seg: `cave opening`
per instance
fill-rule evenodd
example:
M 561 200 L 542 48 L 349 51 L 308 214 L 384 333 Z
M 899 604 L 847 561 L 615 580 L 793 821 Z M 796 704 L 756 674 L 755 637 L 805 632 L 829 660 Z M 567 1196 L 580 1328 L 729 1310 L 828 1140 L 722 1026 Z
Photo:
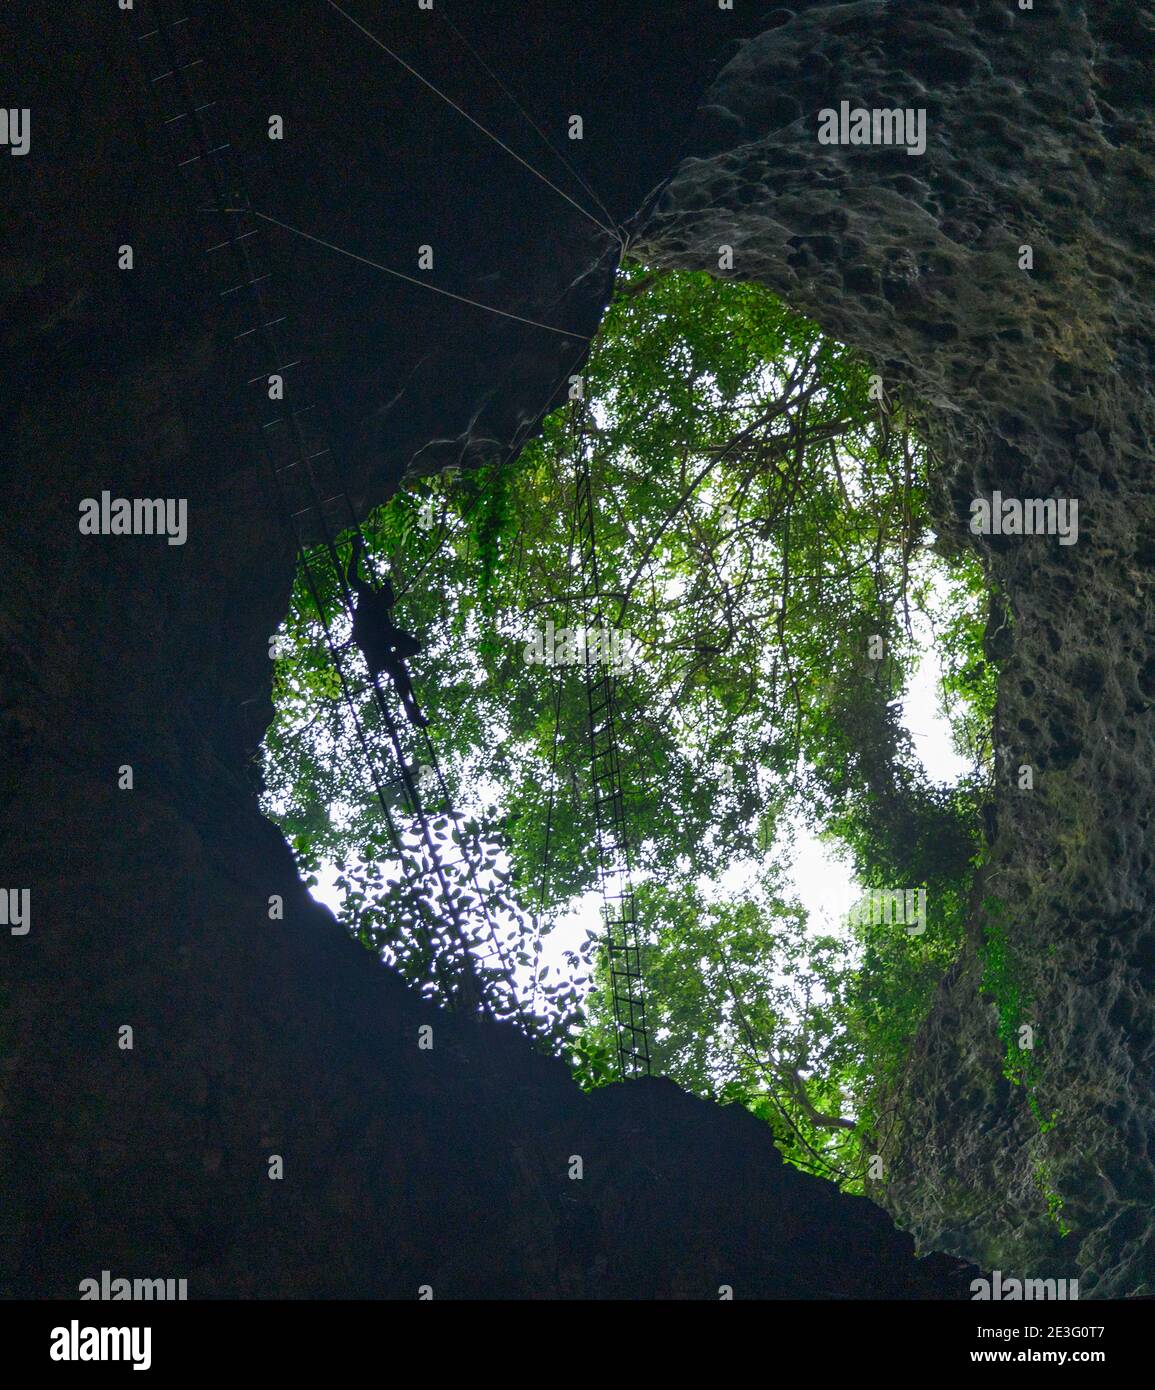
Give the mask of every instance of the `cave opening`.
M 980 810 L 991 788 L 995 671 L 983 650 L 990 584 L 976 557 L 935 537 L 928 486 L 931 454 L 917 400 L 762 287 L 626 261 L 590 357 L 536 437 L 518 452 L 409 482 L 363 525 L 372 581 L 392 586 L 403 625 L 422 636 L 412 675 L 431 727 L 418 730 L 364 678 L 348 684 L 333 657 L 354 647 L 337 574 L 300 576 L 274 651 L 276 717 L 263 744 L 264 811 L 283 828 L 309 885 L 357 938 L 430 999 L 511 1019 L 591 1086 L 650 1069 L 705 1097 L 742 1104 L 768 1123 L 785 1158 L 857 1192 L 885 1144 L 902 1071 L 937 984 L 961 948 L 968 898 L 982 850 Z M 617 893 L 606 894 L 606 804 L 616 797 L 628 826 L 628 862 L 610 866 Z M 582 542 L 582 471 L 590 480 L 597 587 L 591 590 Z M 592 739 L 595 684 L 613 699 L 613 750 Z M 626 900 L 631 919 L 617 970 L 607 949 Z M 646 1052 L 621 1047 L 637 1007 Z

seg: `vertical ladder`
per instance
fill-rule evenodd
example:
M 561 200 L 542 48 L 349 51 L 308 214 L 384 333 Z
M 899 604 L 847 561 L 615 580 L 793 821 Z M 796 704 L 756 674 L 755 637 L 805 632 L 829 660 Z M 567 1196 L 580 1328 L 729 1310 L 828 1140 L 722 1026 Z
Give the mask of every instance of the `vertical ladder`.
M 583 644 L 588 719 L 590 780 L 594 813 L 598 871 L 616 1031 L 619 1068 L 622 1079 L 651 1073 L 639 932 L 631 873 L 630 852 L 616 724 L 616 677 L 609 660 L 609 642 L 600 590 L 595 535 L 595 515 L 589 451 L 583 431 L 577 430 L 575 449 L 576 491 L 576 539 L 581 579 L 582 609 L 593 631 L 600 635 L 597 662 L 591 655 L 588 626 Z M 579 403 L 573 402 L 576 419 Z
M 368 678 L 396 763 L 392 769 L 374 752 L 355 704 L 354 692 L 366 684 L 351 667 L 350 643 L 334 634 L 333 618 L 350 619 L 354 605 L 334 539 L 347 528 L 360 529 L 324 432 L 317 404 L 307 393 L 307 374 L 301 354 L 289 349 L 288 317 L 276 304 L 272 263 L 263 226 L 252 212 L 242 161 L 225 128 L 221 106 L 211 87 L 208 65 L 196 48 L 195 25 L 184 0 L 175 19 L 166 0 L 145 0 L 139 11 L 125 11 L 137 66 L 153 100 L 176 167 L 200 222 L 202 259 L 240 360 L 247 398 L 279 507 L 291 532 L 403 875 L 420 899 L 432 972 L 444 992 L 492 1015 L 525 1018 L 518 1001 L 511 971 L 480 883 L 475 861 L 480 850 L 457 831 L 459 853 L 449 854 L 435 833 L 459 821 L 427 733 L 401 735 L 408 725 L 390 706 L 376 677 Z M 413 743 L 423 741 L 423 753 L 436 773 L 439 806 L 431 820 L 418 787 Z M 337 613 L 331 615 L 317 584 L 319 535 L 340 596 Z M 413 819 L 404 832 L 398 830 L 386 787 L 401 787 Z M 479 930 L 461 900 L 470 887 L 477 900 L 484 930 Z M 282 400 L 270 399 L 271 377 L 281 377 Z M 430 901 L 432 882 L 440 892 Z

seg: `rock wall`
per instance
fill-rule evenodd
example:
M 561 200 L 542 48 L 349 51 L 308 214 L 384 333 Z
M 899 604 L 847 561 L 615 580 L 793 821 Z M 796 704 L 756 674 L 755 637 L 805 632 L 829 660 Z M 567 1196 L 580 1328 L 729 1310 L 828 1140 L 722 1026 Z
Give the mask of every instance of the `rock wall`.
M 875 1195 L 923 1244 L 1030 1277 L 1079 1276 L 1084 1297 L 1155 1292 L 1152 1066 L 1154 1057 L 1151 798 L 1153 655 L 1151 216 L 1155 12 L 1149 3 L 1038 3 L 1026 10 L 1007 0 L 955 4 L 859 2 L 781 6 L 729 64 L 704 98 L 690 150 L 638 236 L 642 252 L 670 267 L 716 267 L 721 245 L 733 247 L 733 276 L 761 281 L 840 338 L 871 353 L 888 379 L 908 381 L 929 409 L 937 455 L 938 525 L 945 544 L 977 545 L 1004 600 L 992 618 L 987 642 L 1001 662 L 996 741 L 1000 754 L 989 863 L 979 884 L 969 941 L 920 1038 L 899 1142 Z M 1004 1073 L 996 1010 L 980 989 L 985 899 L 999 899 L 1024 987 L 1023 1020 L 1035 1026 L 1040 1124 Z M 1078 543 L 1062 547 L 1055 536 L 969 536 L 969 502 L 998 490 L 1006 497 L 1079 499 Z M 843 101 L 868 108 L 925 109 L 927 150 L 819 144 L 818 113 Z M 1062 1198 L 1066 1237 L 1047 1213 L 1046 1190 Z M 1019 790 L 1021 766 L 1032 767 L 1034 788 Z M 1019 268 L 1023 246 L 1033 249 L 1033 269 Z
M 294 561 L 263 484 L 229 337 L 198 264 L 199 226 L 180 195 L 114 5 L 37 9 L 26 3 L 4 10 L 2 93 L 33 114 L 30 154 L 0 157 L 6 184 L 0 283 L 6 505 L 0 514 L 0 862 L 5 889 L 31 889 L 30 932 L 0 935 L 0 1294 L 68 1298 L 88 1276 L 187 1278 L 190 1297 L 413 1297 L 424 1283 L 439 1297 L 709 1297 L 729 1283 L 738 1297 L 958 1297 L 968 1271 L 941 1256 L 922 1260 L 879 1208 L 783 1167 L 764 1127 L 743 1112 L 715 1109 L 655 1080 L 587 1096 L 509 1030 L 440 1015 L 409 994 L 306 895 L 281 835 L 259 816 L 246 764 L 268 715 L 268 639 L 288 603 Z M 412 265 L 419 243 L 435 245 L 438 281 L 458 294 L 589 336 L 600 317 L 617 243 L 469 127 L 332 10 L 249 1 L 193 7 L 233 137 L 255 154 L 252 202 L 280 220 L 382 264 Z M 404 475 L 514 446 L 562 390 L 582 345 L 421 291 L 286 232 L 268 242 L 352 497 L 365 508 L 386 498 Z M 585 117 L 585 142 L 568 153 L 619 222 L 630 218 L 676 162 L 694 106 L 739 35 L 732 14 L 649 0 L 631 7 L 631 22 L 556 5 L 469 7 L 471 42 L 556 136 L 575 110 Z M 533 137 L 426 11 L 392 6 L 369 20 L 375 35 L 525 150 Z M 108 489 L 116 496 L 185 498 L 189 539 L 80 536 L 77 504 Z M 284 143 L 265 139 L 272 113 L 285 118 Z M 434 1026 L 433 1051 L 417 1048 L 423 1023 Z M 133 271 L 117 269 L 122 245 L 134 247 Z M 270 895 L 284 899 L 284 921 L 269 920 Z

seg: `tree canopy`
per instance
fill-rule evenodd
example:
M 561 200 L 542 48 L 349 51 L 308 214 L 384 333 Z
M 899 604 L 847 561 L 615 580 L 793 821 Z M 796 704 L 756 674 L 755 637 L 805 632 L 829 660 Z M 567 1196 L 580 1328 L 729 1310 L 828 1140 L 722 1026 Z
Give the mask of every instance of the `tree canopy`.
M 597 885 L 584 667 L 577 631 L 590 625 L 574 543 L 576 462 L 583 454 L 594 486 L 599 584 L 613 681 L 655 1067 L 698 1093 L 745 1104 L 768 1120 L 789 1159 L 852 1186 L 886 1134 L 888 1105 L 935 984 L 957 951 L 978 842 L 976 810 L 988 784 L 994 681 L 981 646 L 989 594 L 974 557 L 938 554 L 927 513 L 927 453 L 916 404 L 853 351 L 832 341 L 761 287 L 627 264 L 572 399 L 518 455 L 412 484 L 363 526 L 380 574 L 392 577 L 404 623 L 427 643 L 413 670 L 456 821 L 442 818 L 437 834 L 471 846 L 482 871 L 423 900 L 421 852 L 412 829 L 389 832 L 317 616 L 336 607 L 336 575 L 298 583 L 275 674 L 276 718 L 265 741 L 266 802 L 310 875 L 337 864 L 347 926 L 428 993 L 452 996 L 445 944 L 422 927 L 452 896 L 467 915 L 488 899 L 491 919 L 474 927 L 478 941 L 500 937 L 543 1045 L 565 1053 L 587 1085 L 612 1077 L 613 1025 L 599 932 L 581 950 L 550 955 L 548 923 Z M 889 923 L 818 935 L 782 886 L 793 823 L 818 825 L 849 854 L 863 886 L 926 888 L 928 929 L 918 939 Z M 920 657 L 919 624 L 934 632 L 956 742 L 975 770 L 954 789 L 930 783 L 902 726 L 902 694 Z M 369 743 L 388 739 L 370 690 L 352 694 Z M 416 777 L 441 786 L 416 745 L 403 749 Z

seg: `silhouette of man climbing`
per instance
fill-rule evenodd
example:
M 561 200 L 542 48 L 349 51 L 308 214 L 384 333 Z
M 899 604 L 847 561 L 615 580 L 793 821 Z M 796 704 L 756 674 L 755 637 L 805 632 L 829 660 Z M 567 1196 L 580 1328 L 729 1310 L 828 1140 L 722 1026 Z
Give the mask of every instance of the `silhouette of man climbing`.
M 418 707 L 406 662 L 422 652 L 424 646 L 417 638 L 394 623 L 392 611 L 396 600 L 391 582 L 386 578 L 378 588 L 359 575 L 364 541 L 359 534 L 355 539 L 346 578 L 350 588 L 357 596 L 352 628 L 352 636 L 373 676 L 387 675 L 397 692 L 410 723 L 419 728 L 425 728 L 428 722 Z

